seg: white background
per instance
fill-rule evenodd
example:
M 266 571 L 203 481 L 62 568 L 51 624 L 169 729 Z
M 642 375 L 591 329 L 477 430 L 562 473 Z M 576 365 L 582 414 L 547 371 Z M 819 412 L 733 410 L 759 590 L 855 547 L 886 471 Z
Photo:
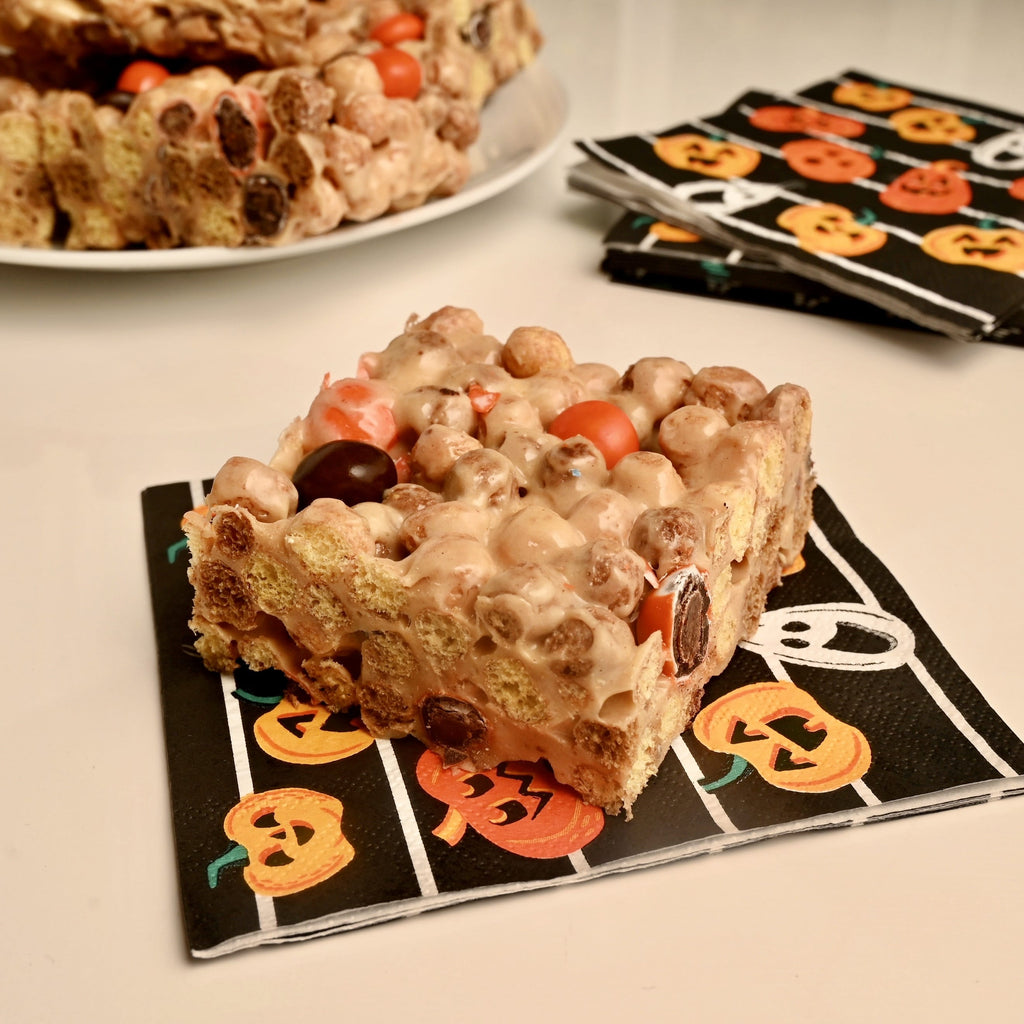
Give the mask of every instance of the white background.
M 542 60 L 563 82 L 572 105 L 566 138 L 544 169 L 499 197 L 445 219 L 335 252 L 248 267 L 160 274 L 99 274 L 0 266 L 0 429 L 5 659 L 0 775 L 6 786 L 0 838 L 0 1003 L 7 1021 L 417 1020 L 563 1021 L 1010 1020 L 1019 1016 L 1024 800 L 1011 800 L 906 820 L 776 841 L 627 876 L 469 905 L 345 935 L 197 963 L 188 958 L 180 920 L 139 500 L 143 487 L 211 474 L 230 455 L 269 456 L 279 428 L 306 408 L 324 372 L 348 375 L 361 351 L 382 348 L 408 318 L 450 303 L 475 308 L 499 338 L 523 323 L 558 329 L 580 358 L 626 366 L 637 354 L 673 354 L 693 365 L 740 364 L 772 384 L 795 379 L 815 396 L 815 454 L 821 480 L 864 540 L 884 559 L 952 653 L 1014 729 L 1024 731 L 1020 655 L 1023 351 L 610 284 L 599 271 L 600 239 L 615 210 L 565 189 L 573 138 L 660 129 L 722 107 L 749 86 L 794 90 L 849 67 L 1006 107 L 1021 107 L 1024 10 L 1017 2 L 712 2 L 536 0 L 547 43 Z

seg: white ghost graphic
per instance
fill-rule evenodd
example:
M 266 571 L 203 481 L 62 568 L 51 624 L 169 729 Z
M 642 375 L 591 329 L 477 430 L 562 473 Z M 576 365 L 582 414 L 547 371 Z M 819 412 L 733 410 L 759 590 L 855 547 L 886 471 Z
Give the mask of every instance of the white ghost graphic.
M 816 666 L 843 670 L 870 671 L 892 669 L 904 664 L 914 654 L 915 640 L 912 630 L 901 620 L 884 611 L 857 604 L 828 603 L 784 608 L 764 613 L 754 636 L 740 644 L 746 649 L 793 664 Z
M 673 197 L 685 203 L 693 203 L 700 212 L 715 216 L 731 216 L 750 208 L 765 204 L 784 193 L 783 189 L 773 184 L 759 183 L 737 178 L 725 181 L 715 179 L 686 182 L 675 185 L 672 189 Z
M 995 136 L 975 146 L 972 152 L 972 160 L 978 164 L 987 168 L 1015 171 L 1024 169 L 1024 131 L 1014 130 Z

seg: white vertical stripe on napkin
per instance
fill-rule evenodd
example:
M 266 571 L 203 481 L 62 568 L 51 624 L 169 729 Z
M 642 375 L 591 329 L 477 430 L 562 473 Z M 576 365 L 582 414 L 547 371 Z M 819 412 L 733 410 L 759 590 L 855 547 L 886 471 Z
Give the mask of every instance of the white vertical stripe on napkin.
M 377 750 L 382 762 L 403 832 L 422 896 L 437 896 L 438 890 L 401 771 L 390 740 L 381 739 L 375 741 Z
M 234 697 L 235 683 L 233 675 L 229 673 L 221 673 L 221 683 L 234 767 L 238 788 L 239 796 L 243 797 L 254 792 L 244 733 L 244 727 L 236 698 Z
M 740 831 L 728 816 L 717 796 L 713 792 L 709 792 L 701 786 L 703 774 L 681 735 L 672 744 L 672 749 L 709 814 L 715 823 L 723 833 L 736 833 Z
M 571 852 L 568 856 L 574 870 L 578 874 L 585 874 L 590 872 L 591 868 L 584 854 L 582 849 Z
M 202 481 L 190 481 L 189 483 L 191 504 L 194 509 L 205 503 L 205 497 L 206 497 Z
M 963 714 L 939 686 L 927 668 L 916 656 L 912 655 L 906 662 L 931 698 L 950 721 L 987 761 L 994 768 L 1005 777 L 1015 777 L 1019 775 L 988 743 L 966 719 Z M 845 558 L 837 552 L 816 524 L 812 524 L 809 533 L 818 549 L 826 556 L 856 590 L 866 605 L 881 609 L 874 595 Z
M 221 673 L 222 691 L 239 797 L 243 797 L 254 792 L 253 784 L 247 751 L 244 728 L 237 699 L 234 697 L 235 681 L 230 673 Z M 264 931 L 277 928 L 276 913 L 272 897 L 254 893 L 260 930 Z

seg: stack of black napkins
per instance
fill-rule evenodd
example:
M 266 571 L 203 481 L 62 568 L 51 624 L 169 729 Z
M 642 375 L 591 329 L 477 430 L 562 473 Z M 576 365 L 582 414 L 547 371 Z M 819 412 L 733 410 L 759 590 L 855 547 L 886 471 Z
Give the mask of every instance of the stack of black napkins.
M 570 169 L 570 186 L 617 202 L 627 211 L 606 237 L 604 269 L 616 279 L 884 323 L 907 324 L 966 340 L 1024 344 L 1024 116 L 892 82 L 864 72 L 849 71 L 790 95 L 750 90 L 718 115 L 696 119 L 656 133 L 577 141 L 588 159 Z

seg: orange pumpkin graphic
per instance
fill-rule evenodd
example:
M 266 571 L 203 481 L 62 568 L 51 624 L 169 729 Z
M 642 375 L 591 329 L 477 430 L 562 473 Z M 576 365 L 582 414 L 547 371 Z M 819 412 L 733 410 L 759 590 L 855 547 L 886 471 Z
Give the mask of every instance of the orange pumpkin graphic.
M 871 226 L 859 223 L 850 210 L 837 204 L 821 204 L 817 205 L 801 205 L 788 208 L 776 219 L 779 225 L 795 234 L 802 249 L 811 252 L 819 252 L 848 257 L 863 255 L 881 248 L 887 240 L 885 232 Z
M 303 764 L 326 764 L 356 754 L 373 744 L 373 739 L 361 726 L 353 725 L 349 720 L 351 716 L 333 713 L 324 706 L 306 703 L 289 693 L 272 709 L 258 718 L 254 725 L 254 737 L 261 748 L 270 756 L 285 762 Z
M 857 138 L 865 132 L 866 127 L 863 122 L 803 106 L 772 105 L 760 108 L 751 115 L 750 121 L 753 126 L 765 131 L 810 134 L 816 133 L 834 135 L 846 138 Z
M 913 99 L 912 93 L 904 88 L 890 86 L 862 81 L 852 81 L 838 85 L 832 96 L 834 102 L 855 107 L 872 112 L 884 112 L 906 107 Z
M 894 180 L 880 195 L 880 201 L 890 207 L 904 212 L 930 214 L 950 214 L 970 203 L 972 196 L 970 185 L 957 173 L 967 169 L 967 165 L 960 161 L 942 160 L 923 167 L 909 169 Z
M 802 552 L 799 552 L 791 562 L 783 569 L 781 573 L 783 577 L 797 574 L 806 568 L 806 561 Z
M 1024 200 L 1024 178 L 1018 178 L 1012 182 L 1008 190 L 1011 197 L 1020 200 Z
M 889 122 L 900 137 L 908 141 L 930 144 L 950 144 L 959 141 L 971 141 L 976 135 L 974 127 L 966 123 L 956 113 L 939 109 L 913 107 L 897 111 L 889 116 Z
M 668 242 L 688 244 L 697 242 L 701 240 L 699 235 L 687 229 L 661 221 L 652 223 L 647 230 L 660 240 Z
M 248 862 L 242 876 L 253 891 L 262 895 L 283 896 L 304 890 L 334 875 L 352 860 L 355 851 L 341 831 L 343 804 L 329 795 L 299 788 L 288 788 L 249 794 L 233 807 L 224 819 L 224 830 L 227 836 L 244 847 L 248 854 Z
M 1024 272 L 1024 232 L 1016 229 L 988 228 L 965 225 L 952 225 L 931 231 L 922 240 L 920 248 L 929 255 L 946 263 L 969 265 L 1010 273 Z
M 869 178 L 874 174 L 876 167 L 875 161 L 868 155 L 853 149 L 821 139 L 800 139 L 786 143 L 780 149 L 790 169 L 811 180 L 832 183 L 848 183 L 860 178 Z
M 760 161 L 760 155 L 756 150 L 731 142 L 694 133 L 683 134 L 658 138 L 654 144 L 654 152 L 661 160 L 672 167 L 722 179 L 745 176 L 755 169 Z
M 694 735 L 707 749 L 736 755 L 752 765 L 765 781 L 778 788 L 792 791 L 818 793 L 832 791 L 861 778 L 871 764 L 871 753 L 867 738 L 857 729 L 826 713 L 809 694 L 788 681 L 773 681 L 750 684 L 733 691 L 704 708 L 694 720 Z
M 475 772 L 457 767 L 445 767 L 437 754 L 427 749 L 417 762 L 417 778 L 424 791 L 449 805 L 447 815 L 432 833 L 453 847 L 461 840 L 468 825 L 493 844 L 511 853 L 534 859 L 548 859 L 566 856 L 582 848 L 600 833 L 604 824 L 604 811 L 583 802 L 573 789 L 556 781 L 548 768 L 540 762 L 504 762 L 493 769 Z

